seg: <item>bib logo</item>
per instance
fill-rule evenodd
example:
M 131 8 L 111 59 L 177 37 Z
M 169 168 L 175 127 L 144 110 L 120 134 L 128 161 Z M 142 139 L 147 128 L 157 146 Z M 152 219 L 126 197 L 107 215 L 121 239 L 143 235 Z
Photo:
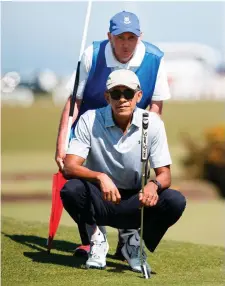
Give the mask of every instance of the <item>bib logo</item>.
M 131 22 L 129 19 L 129 17 L 124 17 L 124 24 L 130 24 Z

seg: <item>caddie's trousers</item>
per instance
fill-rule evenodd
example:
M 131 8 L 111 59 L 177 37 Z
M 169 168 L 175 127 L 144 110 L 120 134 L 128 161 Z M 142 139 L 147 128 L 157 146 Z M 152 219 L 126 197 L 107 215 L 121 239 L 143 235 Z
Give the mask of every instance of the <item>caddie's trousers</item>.
M 119 189 L 121 196 L 121 202 L 117 204 L 103 200 L 102 194 L 98 186 L 92 183 L 78 179 L 72 179 L 67 182 L 61 191 L 61 197 L 63 205 L 66 210 L 76 223 L 86 223 L 91 225 L 95 224 L 109 226 L 120 229 L 136 229 L 140 228 L 141 214 L 140 204 L 138 194 L 138 190 L 123 190 Z M 145 207 L 144 212 L 143 238 L 146 246 L 151 252 L 153 252 L 166 232 L 168 228 L 178 221 L 184 211 L 186 204 L 185 197 L 178 191 L 171 189 L 166 189 L 159 194 L 159 199 L 157 205 L 153 207 Z

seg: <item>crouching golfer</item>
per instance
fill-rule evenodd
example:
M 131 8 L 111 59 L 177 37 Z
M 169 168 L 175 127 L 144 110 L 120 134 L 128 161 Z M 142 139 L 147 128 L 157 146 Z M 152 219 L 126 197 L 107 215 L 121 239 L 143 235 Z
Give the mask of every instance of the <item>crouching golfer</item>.
M 86 268 L 104 268 L 106 264 L 106 257 L 109 246 L 106 238 L 96 225 L 104 225 L 122 229 L 136 229 L 140 227 L 141 206 L 145 205 L 143 231 L 143 237 L 146 247 L 153 252 L 169 227 L 176 223 L 184 211 L 186 203 L 185 198 L 180 192 L 170 189 L 171 177 L 170 168 L 171 160 L 168 148 L 166 135 L 163 122 L 157 114 L 149 111 L 148 146 L 150 165 L 154 169 L 156 176 L 155 180 L 149 181 L 145 187 L 143 194 L 139 194 L 141 187 L 141 147 L 142 115 L 145 111 L 136 107 L 142 96 L 142 92 L 138 78 L 131 70 L 114 70 L 107 79 L 105 96 L 108 106 L 95 110 L 89 110 L 81 116 L 75 129 L 75 137 L 71 142 L 65 159 L 64 174 L 69 180 L 61 191 L 61 197 L 64 207 L 74 220 L 86 223 L 93 227 L 93 233 L 91 237 L 91 249 L 86 264 Z M 127 235 L 122 251 L 124 256 L 133 270 L 141 272 L 140 255 L 140 239 L 135 232 Z M 143 252 L 144 262 L 150 271 L 150 267 L 146 261 L 146 256 Z

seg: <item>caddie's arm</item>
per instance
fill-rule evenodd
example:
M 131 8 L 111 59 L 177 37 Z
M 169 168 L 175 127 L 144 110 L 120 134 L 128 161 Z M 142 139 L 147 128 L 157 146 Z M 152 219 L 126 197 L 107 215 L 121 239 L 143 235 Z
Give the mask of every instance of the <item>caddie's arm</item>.
M 63 168 L 63 161 L 65 157 L 65 141 L 67 133 L 68 121 L 69 117 L 70 103 L 71 96 L 70 96 L 67 101 L 62 112 L 59 126 L 58 130 L 58 134 L 56 144 L 55 160 L 60 170 L 64 169 Z M 78 115 L 81 103 L 81 100 L 76 100 L 75 106 L 74 109 L 73 119 L 72 121 L 73 123 L 76 119 Z
M 166 72 L 164 58 L 162 58 L 160 64 L 158 71 L 155 87 L 150 106 L 150 111 L 154 112 L 160 115 L 162 115 L 163 103 L 163 101 L 171 98 L 170 90 L 169 88 L 167 74 Z
M 154 112 L 160 115 L 161 117 L 162 113 L 163 105 L 163 101 L 152 101 L 150 107 L 150 111 L 153 112 Z
M 56 145 L 55 160 L 60 170 L 62 171 L 63 167 L 63 161 L 65 157 L 65 142 L 67 133 L 69 113 L 70 107 L 70 102 L 71 96 L 70 96 L 67 101 L 63 110 L 62 113 L 58 130 L 58 133 Z M 84 52 L 81 59 L 80 70 L 79 84 L 76 97 L 76 101 L 74 110 L 73 119 L 73 124 L 76 119 L 77 118 L 82 101 L 83 93 L 87 80 L 91 66 L 92 56 L 92 46 L 89 46 Z M 71 77 L 66 87 L 70 92 L 72 94 L 74 86 L 74 84 L 76 73 L 74 72 Z

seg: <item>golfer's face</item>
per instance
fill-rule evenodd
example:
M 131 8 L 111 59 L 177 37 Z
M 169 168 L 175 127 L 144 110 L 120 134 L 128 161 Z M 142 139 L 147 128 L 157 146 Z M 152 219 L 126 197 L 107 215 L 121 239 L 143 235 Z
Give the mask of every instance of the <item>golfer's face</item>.
M 114 52 L 117 58 L 120 62 L 125 63 L 129 61 L 133 54 L 137 45 L 139 38 L 135 34 L 128 32 L 117 35 L 111 35 L 110 40 L 111 43 L 114 50 Z
M 121 116 L 129 117 L 133 112 L 136 106 L 137 102 L 139 102 L 142 96 L 142 92 L 139 90 L 140 91 L 135 91 L 124 86 L 117 86 L 108 91 L 108 103 L 111 104 L 111 105 L 114 115 Z

